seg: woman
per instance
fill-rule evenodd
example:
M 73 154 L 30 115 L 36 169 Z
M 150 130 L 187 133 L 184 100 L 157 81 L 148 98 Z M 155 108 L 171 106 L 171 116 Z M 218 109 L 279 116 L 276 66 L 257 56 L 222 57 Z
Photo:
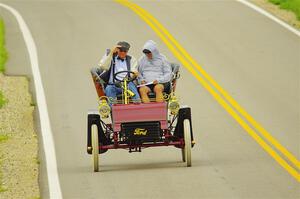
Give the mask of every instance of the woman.
M 150 102 L 148 95 L 149 91 L 155 92 L 156 98 L 156 102 L 164 102 L 163 93 L 164 89 L 169 86 L 170 81 L 172 76 L 172 72 L 171 67 L 164 55 L 160 54 L 155 42 L 150 40 L 144 44 L 143 51 L 144 55 L 139 59 L 138 66 L 139 77 L 138 78 L 139 82 L 141 85 L 139 90 L 142 102 L 146 103 Z

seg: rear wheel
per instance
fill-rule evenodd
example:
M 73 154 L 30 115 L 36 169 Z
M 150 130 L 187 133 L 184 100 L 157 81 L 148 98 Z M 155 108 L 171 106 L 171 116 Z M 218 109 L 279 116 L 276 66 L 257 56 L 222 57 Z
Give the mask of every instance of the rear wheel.
M 191 162 L 191 138 L 190 125 L 190 121 L 187 119 L 185 119 L 184 122 L 184 138 L 185 146 L 184 146 L 182 158 L 186 161 L 187 167 L 191 167 L 192 163 Z
M 93 166 L 94 172 L 98 172 L 99 170 L 99 145 L 98 132 L 98 128 L 96 124 L 93 124 L 91 128 L 92 128 L 92 133 L 91 131 L 92 137 L 92 152 L 93 162 Z

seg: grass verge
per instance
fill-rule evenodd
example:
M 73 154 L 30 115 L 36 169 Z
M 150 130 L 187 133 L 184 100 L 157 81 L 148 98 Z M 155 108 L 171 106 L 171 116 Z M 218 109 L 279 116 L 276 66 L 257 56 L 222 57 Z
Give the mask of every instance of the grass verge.
M 288 10 L 293 12 L 296 16 L 299 21 L 300 21 L 300 0 L 270 0 L 268 1 L 276 5 L 277 5 L 282 9 Z
M 6 190 L 2 185 L 2 173 L 0 168 L 0 193 L 6 191 Z M 8 136 L 6 135 L 0 135 L 0 144 L 8 139 Z M 2 159 L 0 156 L 0 166 L 1 164 Z
M 4 22 L 2 18 L 0 18 L 0 73 L 3 73 L 5 70 L 5 64 L 7 60 L 8 56 L 8 54 L 5 48 L 5 31 Z
M 8 56 L 7 52 L 5 48 L 5 32 L 4 23 L 2 18 L 0 18 L 0 73 L 3 73 L 5 70 L 5 64 L 7 60 Z M 0 108 L 1 108 L 5 105 L 6 101 L 1 90 L 0 91 Z M 2 178 L 1 165 L 0 168 L 0 193 L 6 191 L 6 190 L 2 185 Z M 0 144 L 8 139 L 8 136 L 6 135 L 0 135 Z M 0 156 L 0 166 L 1 164 L 2 159 Z
M 8 138 L 8 136 L 6 135 L 0 135 L 0 143 L 7 140 Z
M 1 108 L 5 105 L 6 101 L 6 100 L 3 95 L 2 91 L 0 89 L 0 108 Z
M 5 48 L 5 29 L 3 20 L 0 16 L 0 73 L 3 73 L 5 70 L 5 63 L 7 60 L 8 56 L 7 52 Z M 2 108 L 6 102 L 6 101 L 0 89 L 0 108 Z

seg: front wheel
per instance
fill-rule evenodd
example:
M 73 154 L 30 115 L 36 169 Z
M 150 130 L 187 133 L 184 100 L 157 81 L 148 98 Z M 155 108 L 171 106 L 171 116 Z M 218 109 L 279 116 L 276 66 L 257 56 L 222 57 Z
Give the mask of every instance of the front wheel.
M 185 151 L 185 149 L 183 148 L 181 149 L 182 155 L 182 161 L 185 162 L 186 162 Z
M 92 137 L 92 148 L 93 166 L 94 172 L 98 172 L 99 170 L 99 145 L 98 132 L 98 128 L 96 124 L 93 124 L 91 128 L 92 128 L 92 133 L 91 131 Z
M 190 125 L 190 121 L 187 119 L 185 119 L 184 122 L 184 140 L 185 144 L 184 148 L 182 152 L 182 157 L 184 162 L 185 159 L 187 166 L 187 167 L 191 167 L 192 164 L 191 159 L 191 136 Z

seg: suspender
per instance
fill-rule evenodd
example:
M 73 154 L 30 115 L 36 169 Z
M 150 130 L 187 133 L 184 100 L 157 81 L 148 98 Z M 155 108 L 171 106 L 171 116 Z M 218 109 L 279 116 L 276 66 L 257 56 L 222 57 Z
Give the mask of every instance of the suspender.
M 113 80 L 113 83 L 115 83 L 115 77 L 114 79 L 115 69 L 115 60 L 116 56 L 114 55 L 112 59 L 110 70 L 109 76 L 110 74 L 111 76 L 111 72 L 113 72 L 112 76 Z M 125 62 L 126 60 L 127 70 L 130 71 L 131 67 L 131 56 L 127 55 L 126 54 Z M 130 74 L 131 73 L 128 73 L 128 77 Z M 108 83 L 109 85 L 109 82 Z
M 127 70 L 130 71 L 131 67 L 131 59 L 132 57 L 128 55 L 127 54 L 126 59 Z
M 116 56 L 113 56 L 111 70 L 112 68 L 112 75 L 113 81 L 112 79 L 113 83 L 115 83 L 115 77 L 114 79 L 115 69 L 115 60 Z
M 129 71 L 131 71 L 131 56 L 128 56 L 127 54 L 126 59 L 126 63 L 128 72 Z M 130 73 L 128 73 L 128 78 L 130 75 Z

